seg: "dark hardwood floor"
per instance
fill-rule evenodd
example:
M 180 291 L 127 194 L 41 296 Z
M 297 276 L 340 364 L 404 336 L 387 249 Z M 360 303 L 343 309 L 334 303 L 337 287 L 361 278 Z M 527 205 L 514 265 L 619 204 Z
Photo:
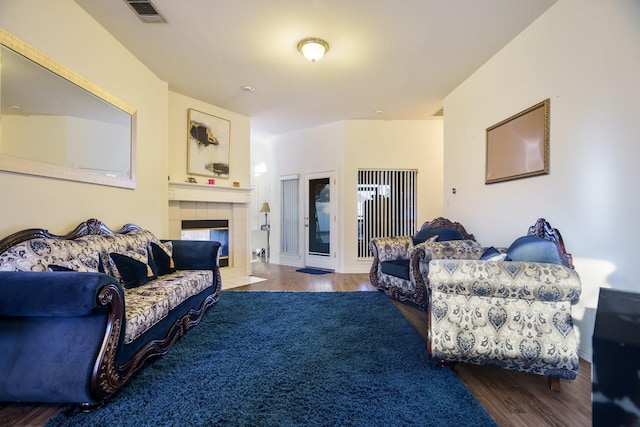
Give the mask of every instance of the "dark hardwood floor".
M 561 389 L 558 393 L 547 388 L 547 379 L 541 376 L 466 364 L 455 364 L 453 370 L 500 426 L 591 426 L 591 364 L 581 359 L 578 378 L 574 381 L 561 380 Z M 376 291 L 370 283 L 368 274 L 343 274 L 333 273 L 322 275 L 312 275 L 295 272 L 295 268 L 259 262 L 253 262 L 253 274 L 268 280 L 232 289 L 230 291 L 281 291 L 326 292 Z M 0 403 L 0 426 L 42 426 L 61 409 L 60 405 L 46 404 Z M 426 314 L 410 307 L 394 302 L 397 307 L 422 336 L 426 338 Z M 446 398 L 445 390 L 442 398 Z

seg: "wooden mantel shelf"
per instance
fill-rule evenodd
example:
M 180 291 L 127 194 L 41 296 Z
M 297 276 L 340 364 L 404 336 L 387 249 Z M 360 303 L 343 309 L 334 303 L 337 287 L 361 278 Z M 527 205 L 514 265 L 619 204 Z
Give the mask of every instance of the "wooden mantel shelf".
M 176 201 L 213 202 L 248 204 L 250 200 L 251 189 L 249 188 L 202 184 L 183 182 L 169 182 L 168 187 L 168 199 Z

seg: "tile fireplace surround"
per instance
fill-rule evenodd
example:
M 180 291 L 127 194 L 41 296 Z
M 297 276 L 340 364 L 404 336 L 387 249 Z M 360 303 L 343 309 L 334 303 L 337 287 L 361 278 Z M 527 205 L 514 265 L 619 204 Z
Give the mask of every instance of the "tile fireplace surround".
M 168 190 L 169 216 L 169 239 L 180 239 L 182 220 L 193 220 L 200 219 L 229 221 L 229 267 L 221 268 L 222 280 L 251 275 L 251 257 L 249 241 L 249 218 L 248 214 L 251 189 L 201 184 L 170 182 Z

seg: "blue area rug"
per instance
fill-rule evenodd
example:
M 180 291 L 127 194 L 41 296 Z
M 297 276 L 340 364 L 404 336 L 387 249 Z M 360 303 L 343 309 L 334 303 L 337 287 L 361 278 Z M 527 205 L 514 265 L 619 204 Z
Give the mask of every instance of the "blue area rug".
M 245 292 L 223 291 L 220 301 L 205 316 L 202 322 L 180 339 L 168 354 L 147 366 L 104 407 L 89 414 L 68 410 L 53 418 L 47 426 L 338 426 L 496 426 L 492 419 L 450 369 L 438 367 L 427 354 L 425 342 L 394 305 L 380 292 L 329 293 Z
M 308 274 L 319 275 L 331 273 L 331 271 L 317 269 L 309 268 L 301 268 L 295 271 Z

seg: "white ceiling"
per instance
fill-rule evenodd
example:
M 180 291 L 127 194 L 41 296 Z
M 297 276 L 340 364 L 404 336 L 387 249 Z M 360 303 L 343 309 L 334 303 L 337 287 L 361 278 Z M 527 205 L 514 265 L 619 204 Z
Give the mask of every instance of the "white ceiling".
M 552 5 L 556 0 L 219 0 L 151 0 L 168 24 L 148 24 L 141 22 L 124 0 L 74 0 L 80 5 L 161 79 L 168 82 L 171 90 L 250 117 L 252 137 L 264 138 L 330 122 L 348 119 L 430 119 L 442 106 L 443 98 Z M 305 37 L 321 37 L 329 43 L 331 49 L 318 63 L 308 62 L 296 49 L 297 43 Z M 244 93 L 243 86 L 255 87 L 255 93 Z

